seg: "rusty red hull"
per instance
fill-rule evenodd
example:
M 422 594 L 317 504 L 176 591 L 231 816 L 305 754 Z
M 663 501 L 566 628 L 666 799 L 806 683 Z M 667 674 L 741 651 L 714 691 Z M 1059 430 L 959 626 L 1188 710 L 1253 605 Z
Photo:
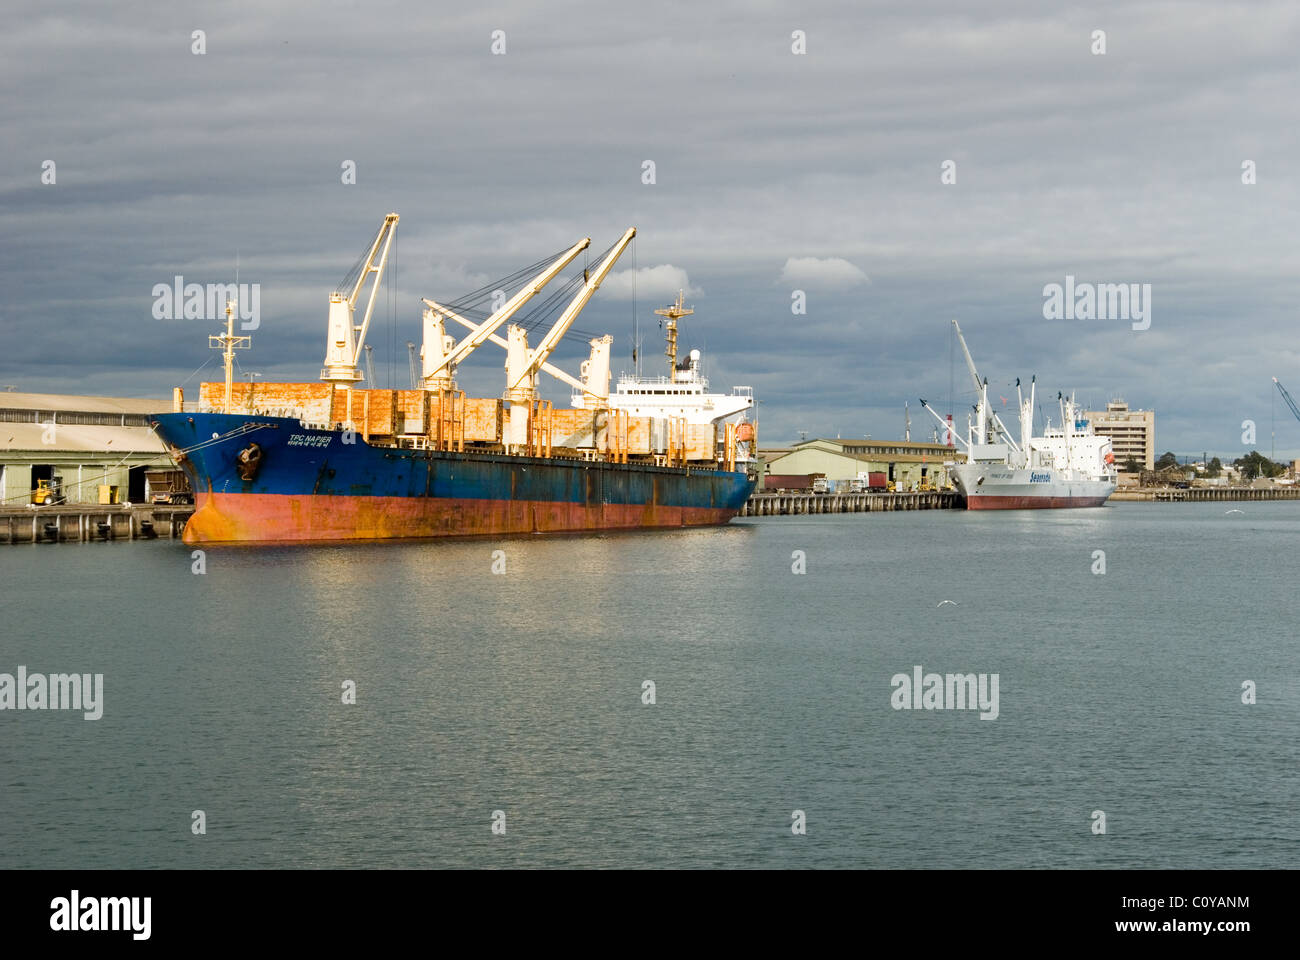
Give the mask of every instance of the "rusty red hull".
M 737 511 L 730 509 L 631 504 L 604 504 L 593 506 L 564 502 L 463 499 L 426 499 L 377 497 L 256 495 L 210 493 L 197 495 L 197 509 L 184 530 L 185 543 L 248 541 L 289 541 L 417 538 L 596 531 L 715 525 L 728 522 Z

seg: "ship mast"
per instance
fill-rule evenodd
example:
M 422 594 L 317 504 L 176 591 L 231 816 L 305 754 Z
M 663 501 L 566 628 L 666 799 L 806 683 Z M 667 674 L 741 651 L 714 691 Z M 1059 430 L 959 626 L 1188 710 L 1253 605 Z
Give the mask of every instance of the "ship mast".
M 666 329 L 667 346 L 666 355 L 670 363 L 670 382 L 676 382 L 677 358 L 677 320 L 685 316 L 693 314 L 693 309 L 683 307 L 684 293 L 680 288 L 676 302 L 664 308 L 654 310 L 656 314 L 667 318 Z
M 237 301 L 226 300 L 226 328 L 224 334 L 208 336 L 210 349 L 223 349 L 225 385 L 223 413 L 232 413 L 233 399 L 233 362 L 235 349 L 248 349 L 251 345 L 251 337 L 234 335 L 234 314 Z

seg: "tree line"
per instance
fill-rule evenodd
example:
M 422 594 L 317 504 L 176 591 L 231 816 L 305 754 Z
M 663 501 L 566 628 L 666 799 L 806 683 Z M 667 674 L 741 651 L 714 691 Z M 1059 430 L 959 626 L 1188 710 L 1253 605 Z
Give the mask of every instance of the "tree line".
M 1288 465 L 1270 460 L 1257 451 L 1252 451 L 1230 462 L 1244 480 L 1249 481 L 1262 477 L 1269 478 L 1283 476 L 1288 470 Z M 1166 471 L 1180 467 L 1179 459 L 1173 452 L 1167 451 L 1155 461 L 1154 468 L 1156 472 Z M 1209 478 L 1217 478 L 1223 475 L 1223 463 L 1219 457 L 1213 457 L 1206 466 L 1205 475 Z M 1142 472 L 1142 465 L 1130 457 L 1124 464 L 1125 472 L 1136 473 Z

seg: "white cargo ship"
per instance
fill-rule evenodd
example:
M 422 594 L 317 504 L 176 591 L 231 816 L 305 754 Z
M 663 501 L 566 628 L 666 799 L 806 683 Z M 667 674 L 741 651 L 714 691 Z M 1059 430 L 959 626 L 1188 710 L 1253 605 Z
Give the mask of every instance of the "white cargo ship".
M 981 380 L 956 321 L 952 322 L 979 397 L 964 440 L 951 432 L 951 426 L 922 400 L 923 404 L 967 450 L 967 463 L 948 465 L 948 473 L 969 509 L 1023 509 L 1089 507 L 1101 506 L 1116 488 L 1117 476 L 1111 438 L 1095 434 L 1089 421 L 1081 419 L 1073 398 L 1057 394 L 1062 426 L 1055 428 L 1048 423 L 1041 436 L 1032 436 L 1036 383 L 1032 380 L 1028 399 L 1016 380 L 1020 433 L 1018 442 L 989 404 L 987 377 Z

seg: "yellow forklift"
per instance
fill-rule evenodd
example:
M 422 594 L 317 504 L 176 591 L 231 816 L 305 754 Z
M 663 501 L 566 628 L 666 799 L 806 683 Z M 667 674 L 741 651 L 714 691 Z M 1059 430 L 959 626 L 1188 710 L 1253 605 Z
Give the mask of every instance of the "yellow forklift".
M 55 475 L 50 478 L 38 478 L 36 488 L 32 491 L 31 502 L 36 505 L 52 505 L 66 503 L 62 488 L 62 476 Z

